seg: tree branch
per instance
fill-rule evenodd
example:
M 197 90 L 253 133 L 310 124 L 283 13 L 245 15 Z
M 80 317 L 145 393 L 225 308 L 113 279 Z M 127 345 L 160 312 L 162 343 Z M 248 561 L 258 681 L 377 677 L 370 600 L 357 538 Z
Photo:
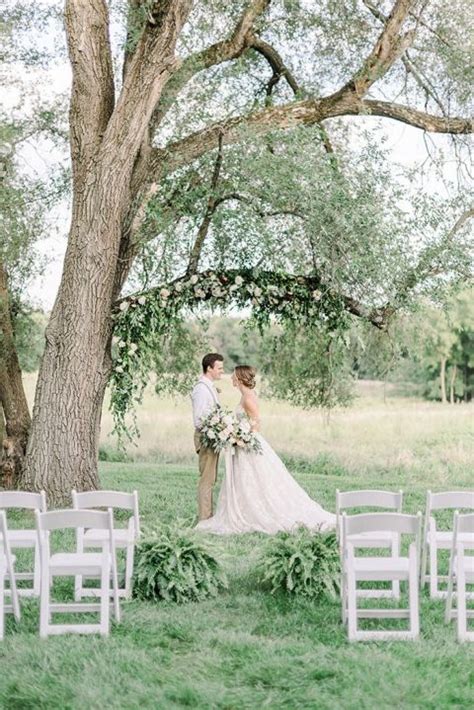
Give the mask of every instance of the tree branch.
M 462 213 L 444 239 L 434 248 L 429 246 L 422 252 L 417 265 L 406 274 L 402 284 L 397 291 L 395 302 L 402 302 L 410 290 L 415 287 L 417 283 L 431 276 L 435 276 L 440 273 L 440 269 L 436 267 L 435 261 L 441 252 L 450 247 L 456 234 L 470 219 L 474 218 L 474 208 L 466 210 Z
M 347 84 L 342 87 L 338 93 L 353 92 L 361 99 L 376 81 L 387 72 L 392 65 L 404 52 L 414 40 L 415 32 L 411 31 L 401 36 L 401 30 L 407 16 L 415 3 L 414 0 L 396 0 L 390 14 L 385 21 L 383 29 L 373 49 L 360 68 Z
M 273 86 L 284 76 L 295 96 L 303 93 L 301 87 L 292 73 L 285 64 L 279 52 L 271 45 L 256 35 L 251 35 L 249 46 L 263 56 L 267 61 L 272 69 L 273 74 L 268 87 L 267 92 L 271 93 Z M 328 133 L 321 123 L 320 125 L 321 137 L 324 148 L 328 154 L 334 156 L 334 150 Z
M 229 37 L 208 47 L 200 52 L 187 58 L 168 85 L 154 111 L 149 131 L 152 135 L 183 88 L 197 73 L 211 67 L 239 57 L 248 46 L 249 37 L 256 19 L 265 11 L 271 0 L 252 0 L 246 8 L 234 29 Z
M 160 174 L 170 173 L 179 168 L 190 163 L 216 147 L 221 133 L 224 145 L 234 144 L 244 139 L 245 131 L 251 131 L 255 135 L 262 135 L 277 129 L 287 130 L 300 125 L 313 125 L 330 118 L 349 115 L 378 116 L 394 119 L 430 132 L 465 134 L 474 132 L 474 123 L 472 119 L 457 117 L 441 117 L 414 109 L 400 104 L 375 100 L 360 100 L 352 93 L 344 96 L 332 96 L 321 99 L 308 99 L 279 106 L 268 107 L 260 111 L 213 124 L 180 140 L 170 143 L 164 148 L 153 148 L 150 161 L 150 182 L 157 180 Z
M 407 74 L 411 74 L 420 87 L 425 93 L 427 97 L 430 96 L 440 109 L 443 116 L 447 113 L 442 103 L 430 83 L 423 75 L 421 71 L 417 66 L 414 60 L 411 59 L 407 49 L 401 56 L 401 60 L 405 67 Z M 375 18 L 379 20 L 382 24 L 386 25 L 388 18 L 382 11 L 369 0 L 363 0 L 364 4 Z
M 198 267 L 200 257 L 204 243 L 208 233 L 212 217 L 219 203 L 217 199 L 216 191 L 222 164 L 223 153 L 222 134 L 218 140 L 218 150 L 210 187 L 210 192 L 204 216 L 198 231 L 196 239 L 192 249 L 187 269 L 186 274 L 190 275 L 196 272 Z
M 67 0 L 65 8 L 65 24 L 68 48 L 72 71 L 72 90 L 70 108 L 70 139 L 73 173 L 80 186 L 84 178 L 87 167 L 94 156 L 100 144 L 114 107 L 114 87 L 112 61 L 109 37 L 109 23 L 107 3 L 103 0 Z

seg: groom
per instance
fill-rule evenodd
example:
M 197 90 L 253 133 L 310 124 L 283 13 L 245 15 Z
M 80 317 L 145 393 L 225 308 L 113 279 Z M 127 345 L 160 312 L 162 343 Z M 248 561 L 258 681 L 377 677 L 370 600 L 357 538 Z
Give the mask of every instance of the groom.
M 212 496 L 213 489 L 217 476 L 218 454 L 201 444 L 199 427 L 201 420 L 215 405 L 219 404 L 218 395 L 214 383 L 221 378 L 224 371 L 223 356 L 217 353 L 211 353 L 204 356 L 202 363 L 203 374 L 194 387 L 191 394 L 195 432 L 194 438 L 195 448 L 199 458 L 199 466 L 200 478 L 198 488 L 198 510 L 199 520 L 204 520 L 211 517 L 213 513 Z

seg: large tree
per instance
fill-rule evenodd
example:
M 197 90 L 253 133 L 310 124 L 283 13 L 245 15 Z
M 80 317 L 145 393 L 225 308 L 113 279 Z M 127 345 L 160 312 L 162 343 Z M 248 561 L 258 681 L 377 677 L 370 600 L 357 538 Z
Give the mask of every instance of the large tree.
M 473 132 L 473 121 L 456 114 L 465 108 L 468 92 L 462 66 L 463 48 L 455 17 L 440 0 L 429 14 L 426 1 L 398 0 L 393 3 L 321 3 L 315 11 L 310 3 L 256 0 L 235 3 L 182 0 L 128 0 L 127 28 L 120 74 L 114 68 L 109 28 L 109 8 L 106 0 L 67 0 L 64 17 L 73 82 L 69 117 L 73 197 L 71 224 L 61 283 L 46 332 L 46 347 L 38 379 L 32 424 L 22 482 L 27 489 L 45 488 L 52 500 L 62 501 L 72 488 L 98 487 L 97 456 L 101 408 L 111 366 L 112 314 L 133 263 L 142 250 L 149 230 L 156 236 L 151 205 L 171 176 L 177 176 L 178 186 L 161 204 L 160 217 L 169 223 L 181 220 L 173 207 L 192 185 L 193 165 L 213 153 L 217 155 L 213 175 L 218 178 L 223 151 L 239 143 L 244 149 L 277 131 L 316 130 L 334 172 L 339 170 L 326 123 L 339 116 L 380 117 L 406 123 L 426 131 L 460 136 Z M 196 270 L 210 221 L 225 197 L 210 190 L 187 270 Z M 193 116 L 193 108 L 206 97 L 206 111 Z M 185 102 L 188 108 L 186 122 L 177 120 Z M 340 259 L 341 236 L 335 243 L 334 257 Z M 351 309 L 360 306 L 346 293 Z M 406 287 L 413 278 L 417 268 L 407 275 Z M 460 12 L 467 12 L 467 4 L 458 3 Z M 269 139 L 268 152 L 278 154 Z M 234 194 L 234 200 L 243 201 L 242 194 Z M 269 67 L 268 80 L 260 81 Z M 198 190 L 202 179 L 196 170 Z

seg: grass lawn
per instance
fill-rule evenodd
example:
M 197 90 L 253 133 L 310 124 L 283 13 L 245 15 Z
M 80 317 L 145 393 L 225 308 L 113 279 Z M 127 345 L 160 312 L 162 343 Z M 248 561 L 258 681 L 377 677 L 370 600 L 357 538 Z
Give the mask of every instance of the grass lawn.
M 349 645 L 340 618 L 339 603 L 318 603 L 274 597 L 261 589 L 254 570 L 264 536 L 249 535 L 210 541 L 229 574 L 230 588 L 215 600 L 178 606 L 170 603 L 154 604 L 134 601 L 123 604 L 123 623 L 113 628 L 110 638 L 68 636 L 38 640 L 38 604 L 32 600 L 23 602 L 23 617 L 18 629 L 9 617 L 5 639 L 1 644 L 0 707 L 4 709 L 81 708 L 338 708 L 457 708 L 474 706 L 474 648 L 457 645 L 454 626 L 443 625 L 443 603 L 430 601 L 424 592 L 421 608 L 421 641 Z M 160 520 L 191 519 L 195 508 L 196 469 L 182 464 L 126 463 L 102 462 L 101 473 L 104 487 L 139 490 L 142 517 L 145 524 Z M 333 509 L 335 488 L 365 487 L 406 488 L 406 508 L 412 512 L 422 507 L 431 472 L 415 480 L 401 481 L 399 469 L 381 471 L 368 465 L 358 476 L 339 465 L 318 462 L 311 466 L 307 461 L 296 475 L 305 488 L 329 509 Z M 449 487 L 465 486 L 467 471 L 450 469 Z

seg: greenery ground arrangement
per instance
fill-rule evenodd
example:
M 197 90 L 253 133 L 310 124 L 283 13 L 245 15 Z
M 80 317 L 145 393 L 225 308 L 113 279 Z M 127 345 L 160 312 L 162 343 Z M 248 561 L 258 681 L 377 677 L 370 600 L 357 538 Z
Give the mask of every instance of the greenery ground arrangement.
M 6 710 L 54 708 L 255 708 L 469 708 L 474 703 L 474 649 L 456 643 L 454 624 L 443 625 L 443 603 L 430 601 L 426 592 L 422 592 L 420 641 L 348 645 L 338 602 L 317 602 L 271 595 L 260 586 L 255 569 L 265 536 L 247 535 L 209 541 L 228 575 L 229 588 L 213 600 L 182 605 L 133 601 L 123 604 L 123 623 L 114 627 L 109 638 L 66 636 L 39 641 L 37 602 L 23 602 L 23 617 L 18 629 L 10 618 L 1 648 L 0 707 Z M 307 443 L 307 457 L 290 433 L 286 439 L 282 434 L 296 413 L 284 405 L 264 403 L 269 414 L 265 435 L 282 451 L 299 482 L 328 509 L 334 510 L 335 488 L 376 487 L 405 490 L 406 511 L 423 509 L 426 489 L 465 488 L 472 485 L 472 406 L 438 406 L 389 398 L 385 405 L 373 387 L 369 394 L 348 412 L 335 412 L 328 425 L 314 415 L 300 413 Z M 140 417 L 156 416 L 155 441 L 162 441 L 161 423 L 174 416 L 167 432 L 168 450 L 149 453 L 147 461 L 103 461 L 101 465 L 102 486 L 126 490 L 138 489 L 143 523 L 192 521 L 195 509 L 196 465 L 187 455 L 188 404 L 175 404 L 154 400 L 153 410 L 145 405 Z M 115 450 L 109 445 L 102 450 L 111 459 Z M 231 396 L 226 384 L 223 399 Z

